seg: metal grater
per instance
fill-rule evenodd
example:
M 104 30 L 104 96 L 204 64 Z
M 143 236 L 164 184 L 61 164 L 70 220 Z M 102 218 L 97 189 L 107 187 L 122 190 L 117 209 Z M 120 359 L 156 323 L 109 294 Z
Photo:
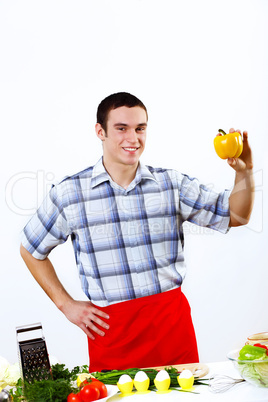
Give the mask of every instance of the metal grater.
M 37 380 L 42 380 L 52 378 L 51 369 L 44 335 L 41 323 L 32 324 L 18 327 L 16 327 L 16 331 L 18 348 L 19 360 L 22 378 L 26 381 L 30 383 Z M 29 334 L 32 337 L 29 340 Z

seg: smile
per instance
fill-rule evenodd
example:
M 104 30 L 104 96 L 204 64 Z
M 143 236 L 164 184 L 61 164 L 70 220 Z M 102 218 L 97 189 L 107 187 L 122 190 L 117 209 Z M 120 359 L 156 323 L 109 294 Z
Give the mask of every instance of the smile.
M 134 147 L 123 147 L 123 149 L 130 152 L 134 152 L 140 148 Z

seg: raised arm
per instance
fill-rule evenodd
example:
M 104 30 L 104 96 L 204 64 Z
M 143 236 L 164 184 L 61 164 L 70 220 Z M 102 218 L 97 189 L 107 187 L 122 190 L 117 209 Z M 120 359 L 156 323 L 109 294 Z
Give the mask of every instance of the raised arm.
M 24 261 L 34 278 L 49 297 L 69 321 L 81 328 L 90 339 L 95 339 L 94 333 L 104 336 L 105 332 L 99 329 L 95 324 L 107 329 L 109 328 L 108 324 L 100 319 L 99 316 L 108 320 L 109 316 L 97 308 L 89 301 L 77 301 L 72 298 L 65 289 L 60 281 L 50 260 L 46 258 L 43 260 L 39 260 L 35 258 L 21 244 L 20 252 Z
M 229 226 L 239 226 L 247 224 L 249 221 L 253 207 L 255 186 L 254 187 L 253 166 L 252 153 L 248 141 L 248 134 L 245 130 L 243 133 L 243 151 L 239 158 L 231 158 L 227 160 L 229 164 L 236 172 L 234 187 L 230 196 L 230 222 Z M 234 129 L 230 129 L 230 132 L 234 132 Z

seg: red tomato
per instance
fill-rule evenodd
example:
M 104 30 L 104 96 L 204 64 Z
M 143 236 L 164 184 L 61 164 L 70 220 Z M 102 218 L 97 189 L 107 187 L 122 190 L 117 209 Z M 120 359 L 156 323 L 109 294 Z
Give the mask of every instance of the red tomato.
M 70 393 L 67 398 L 67 402 L 81 402 L 81 400 L 78 394 Z
M 99 389 L 95 386 L 95 382 L 92 382 L 92 383 L 85 385 L 81 390 L 79 394 L 80 400 L 83 402 L 90 402 L 95 401 L 99 399 L 100 393 Z
M 94 385 L 96 385 L 100 392 L 99 400 L 100 399 L 107 397 L 107 388 L 104 383 L 103 383 L 100 381 L 96 379 L 92 379 L 92 384 L 94 381 Z

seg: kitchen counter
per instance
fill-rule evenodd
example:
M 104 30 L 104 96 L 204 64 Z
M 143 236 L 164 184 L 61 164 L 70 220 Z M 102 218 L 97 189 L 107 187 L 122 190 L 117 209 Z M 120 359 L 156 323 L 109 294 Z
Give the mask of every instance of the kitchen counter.
M 222 393 L 212 393 L 207 385 L 199 385 L 194 387 L 194 391 L 200 394 L 194 394 L 186 392 L 180 392 L 172 390 L 169 394 L 159 394 L 152 392 L 142 395 L 138 395 L 134 393 L 132 395 L 122 398 L 122 394 L 117 394 L 107 400 L 111 402 L 119 401 L 124 402 L 154 402 L 159 401 L 163 402 L 168 401 L 193 402 L 191 401 L 200 402 L 210 402 L 214 401 L 225 402 L 256 402 L 254 401 L 268 402 L 268 388 L 256 387 L 246 382 L 242 382 L 235 385 L 227 391 Z M 210 373 L 203 378 L 208 378 L 215 375 L 227 375 L 233 378 L 241 378 L 234 367 L 232 362 L 228 361 L 212 363 L 207 363 Z

